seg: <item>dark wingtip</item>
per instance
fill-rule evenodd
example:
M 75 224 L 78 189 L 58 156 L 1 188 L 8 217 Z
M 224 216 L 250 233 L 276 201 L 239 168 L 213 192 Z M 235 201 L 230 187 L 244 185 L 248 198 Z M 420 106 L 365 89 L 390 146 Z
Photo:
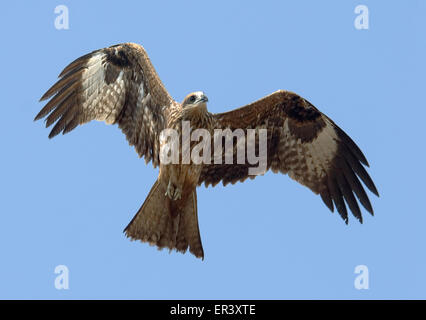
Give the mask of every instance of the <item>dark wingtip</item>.
M 48 137 L 50 139 L 54 138 L 56 136 L 63 131 L 63 128 L 61 128 L 59 123 L 57 123 L 53 128 L 49 134 Z
M 43 116 L 39 113 L 34 117 L 33 121 L 37 121 L 41 119 L 42 117 Z
M 45 116 L 45 113 L 43 109 L 41 109 L 39 113 L 38 112 L 36 116 L 35 116 L 33 121 L 35 121 L 39 120 Z M 47 90 L 43 96 L 42 94 L 42 97 L 37 101 L 40 102 L 41 102 L 47 99 L 47 92 L 48 92 Z
M 39 100 L 38 102 L 41 102 L 47 99 L 48 99 L 49 95 L 48 96 L 48 92 L 47 90 Z
M 360 172 L 361 174 L 360 178 L 361 177 L 364 183 L 370 191 L 378 197 L 380 197 L 377 189 L 372 179 L 365 170 L 362 170 L 366 172 L 362 173 L 364 172 Z
M 367 186 L 371 192 L 377 196 L 377 197 L 381 197 L 380 196 L 376 187 L 373 181 L 371 181 L 371 185 L 369 186 Z
M 368 207 L 370 208 L 366 208 L 367 212 L 369 212 L 373 217 L 374 215 L 374 211 L 372 206 Z
M 58 135 L 58 133 L 56 133 L 50 132 L 48 136 L 49 139 L 51 139 Z
M 326 190 L 322 190 L 324 191 L 320 193 L 321 198 L 324 204 L 328 207 L 331 212 L 334 212 L 334 206 L 328 190 L 328 189 Z
M 56 89 L 55 91 L 55 85 L 54 85 L 46 91 L 39 100 L 39 102 L 41 102 L 48 99 L 54 95 L 57 91 Z M 58 81 L 59 83 L 59 80 Z
M 328 119 L 333 125 L 336 130 L 339 137 L 340 137 L 347 147 L 360 162 L 367 167 L 371 166 L 370 165 L 365 156 L 361 150 L 358 146 L 352 139 L 352 138 L 348 135 L 338 126 L 330 119 L 328 117 Z

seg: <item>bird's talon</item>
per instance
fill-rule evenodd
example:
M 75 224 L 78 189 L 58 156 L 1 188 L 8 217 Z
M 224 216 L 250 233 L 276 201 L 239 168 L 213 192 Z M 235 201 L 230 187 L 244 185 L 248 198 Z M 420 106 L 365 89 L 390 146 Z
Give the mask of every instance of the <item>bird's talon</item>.
M 165 195 L 166 196 L 170 198 L 172 200 L 173 200 L 173 196 L 175 193 L 175 188 L 171 182 L 169 182 Z
M 174 195 L 173 199 L 176 200 L 181 199 L 182 192 L 181 188 L 175 188 Z

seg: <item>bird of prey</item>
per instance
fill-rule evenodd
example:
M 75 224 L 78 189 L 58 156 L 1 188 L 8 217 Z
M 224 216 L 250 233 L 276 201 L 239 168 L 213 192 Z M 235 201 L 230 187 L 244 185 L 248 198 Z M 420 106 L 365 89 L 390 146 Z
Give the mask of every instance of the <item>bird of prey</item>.
M 146 164 L 151 161 L 154 167 L 160 166 L 158 178 L 141 207 L 124 231 L 128 237 L 155 245 L 160 249 L 166 248 L 184 253 L 187 249 L 198 258 L 204 258 L 198 223 L 196 187 L 202 184 L 214 186 L 220 182 L 224 185 L 256 177 L 249 174 L 250 165 L 245 154 L 243 163 L 212 161 L 201 163 L 162 163 L 160 154 L 161 132 L 166 129 L 174 129 L 182 136 L 182 122 L 189 121 L 191 129 L 204 128 L 213 135 L 216 129 L 245 130 L 254 129 L 258 134 L 261 129 L 266 129 L 266 169 L 285 174 L 320 195 L 327 207 L 333 212 L 334 206 L 347 224 L 348 220 L 347 205 L 355 217 L 362 223 L 362 217 L 358 201 L 373 215 L 373 209 L 361 182 L 373 193 L 378 196 L 378 192 L 364 166 L 369 166 L 365 157 L 353 140 L 329 118 L 305 99 L 292 92 L 280 90 L 247 105 L 229 112 L 214 114 L 207 110 L 207 96 L 201 91 L 190 93 L 180 104 L 171 97 L 161 81 L 142 46 L 132 43 L 123 43 L 91 52 L 73 61 L 60 73 L 58 81 L 41 97 L 40 101 L 51 98 L 34 119 L 46 118 L 46 127 L 53 126 L 48 138 L 69 132 L 78 126 L 93 120 L 103 121 L 109 124 L 117 124 L 140 157 L 145 157 Z M 237 147 L 232 147 L 234 160 L 237 156 Z M 257 142 L 255 150 L 260 151 Z M 189 148 L 195 147 L 192 141 Z

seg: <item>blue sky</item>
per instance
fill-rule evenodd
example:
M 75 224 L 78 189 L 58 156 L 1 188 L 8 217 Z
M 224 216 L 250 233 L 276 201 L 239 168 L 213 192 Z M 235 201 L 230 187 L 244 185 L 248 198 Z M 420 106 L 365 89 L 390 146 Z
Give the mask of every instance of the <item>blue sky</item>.
M 426 116 L 424 100 L 426 41 L 426 3 L 422 1 L 234 1 L 230 2 L 170 1 L 122 1 L 117 2 L 91 1 L 18 1 L 5 3 L 0 13 L 2 90 L 0 214 L 0 298 L 51 299 L 105 298 L 130 299 L 382 299 L 426 298 L 425 209 L 425 177 L 424 123 Z M 380 193 L 380 198 L 370 196 L 375 212 L 374 218 L 364 211 L 364 225 L 351 216 L 347 227 L 337 213 L 332 214 L 318 197 L 286 176 L 270 174 L 233 186 L 198 189 L 199 222 L 205 253 L 204 262 L 188 254 L 170 253 L 126 239 L 122 231 L 144 200 L 159 172 L 138 157 L 118 128 L 98 123 L 87 124 L 67 135 L 50 140 L 42 122 L 31 121 L 42 106 L 37 100 L 54 83 L 59 72 L 72 60 L 93 50 L 122 42 L 137 42 L 144 46 L 166 87 L 176 100 L 181 101 L 188 92 L 202 89 L 208 95 L 210 112 L 220 112 L 241 106 L 279 89 L 291 90 L 305 97 L 342 127 L 360 145 L 371 165 L 369 171 Z M 69 30 L 56 30 L 54 8 L 62 3 L 69 7 Z M 368 30 L 356 30 L 354 8 L 360 4 L 367 5 L 370 13 Z M 69 290 L 57 290 L 54 285 L 56 265 L 67 265 L 69 272 Z M 369 271 L 369 289 L 357 290 L 354 286 L 356 265 L 366 265 Z

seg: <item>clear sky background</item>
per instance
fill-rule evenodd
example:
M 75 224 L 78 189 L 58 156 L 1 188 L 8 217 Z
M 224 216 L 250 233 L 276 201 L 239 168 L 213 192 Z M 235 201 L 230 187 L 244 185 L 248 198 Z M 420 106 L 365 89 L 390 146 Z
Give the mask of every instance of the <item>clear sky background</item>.
M 425 205 L 425 147 L 426 1 L 225 1 L 122 1 L 17 1 L 3 3 L 0 15 L 1 50 L 0 203 L 0 298 L 75 299 L 79 298 L 158 299 L 316 299 L 339 298 L 345 299 L 426 298 Z M 43 105 L 37 100 L 56 80 L 58 73 L 72 60 L 93 50 L 122 42 L 137 42 L 144 46 L 166 87 L 176 100 L 181 101 L 188 92 L 202 89 L 208 95 L 210 112 L 223 112 L 243 105 L 280 89 L 288 89 L 305 97 L 342 127 L 363 150 L 371 165 L 369 171 L 381 195 L 379 199 L 369 193 L 375 212 L 374 218 L 364 210 L 364 225 L 351 216 L 347 227 L 337 213 L 332 214 L 318 197 L 286 176 L 270 174 L 233 186 L 198 189 L 199 222 L 206 257 L 203 262 L 189 254 L 169 253 L 139 242 L 130 242 L 122 232 L 147 195 L 159 172 L 139 158 L 118 128 L 95 122 L 78 128 L 70 134 L 50 140 L 42 121 L 33 123 L 33 118 Z M 367 5 L 370 13 L 369 30 L 356 30 L 354 8 L 360 4 Z M 69 30 L 56 30 L 54 8 L 62 3 L 69 7 Z M 358 290 L 354 287 L 355 267 L 363 264 L 369 269 L 369 290 Z M 57 290 L 54 285 L 56 265 L 66 265 L 69 270 L 69 290 Z

